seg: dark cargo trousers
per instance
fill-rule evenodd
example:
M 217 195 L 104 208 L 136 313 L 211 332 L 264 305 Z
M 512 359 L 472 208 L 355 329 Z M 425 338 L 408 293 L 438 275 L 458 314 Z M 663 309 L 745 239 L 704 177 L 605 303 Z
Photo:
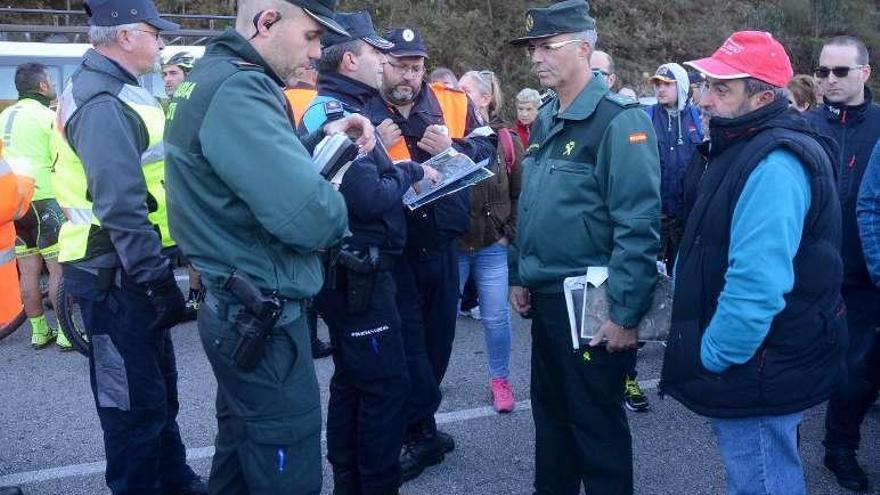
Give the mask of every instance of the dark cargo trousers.
M 217 380 L 217 395 L 216 402 L 218 429 L 208 488 L 211 495 L 308 495 L 320 493 L 322 480 L 320 438 L 321 418 L 319 390 L 311 357 L 309 333 L 305 320 L 289 302 L 284 315 L 272 332 L 256 370 L 243 372 L 234 367 L 232 357 L 238 335 L 233 322 L 239 306 L 217 305 L 210 293 L 199 312 L 198 325 L 202 343 Z
M 176 418 L 179 409 L 175 355 L 168 329 L 157 331 L 147 328 L 156 316 L 143 287 L 137 285 L 124 273 L 114 282 L 111 275 L 107 283 L 101 284 L 95 274 L 64 264 L 63 273 L 66 292 L 77 299 L 90 340 L 89 362 L 91 385 L 104 437 L 107 465 L 105 479 L 113 495 L 160 495 L 189 484 L 197 477 L 187 464 Z
M 376 273 L 376 281 L 369 308 L 363 314 L 351 314 L 347 308 L 344 290 L 323 290 L 316 300 L 318 309 L 327 324 L 334 349 L 333 357 L 335 370 L 331 380 L 327 419 L 327 456 L 334 470 L 334 495 L 373 495 L 396 494 L 400 481 L 399 456 L 407 424 L 407 401 L 409 385 L 400 320 L 395 300 L 395 287 L 390 271 Z
M 847 364 L 847 379 L 840 383 L 828 402 L 826 417 L 826 435 L 823 443 L 828 450 L 858 450 L 861 438 L 860 428 L 868 410 L 877 398 L 880 387 L 880 308 L 880 291 L 868 288 L 862 289 L 844 287 L 842 292 L 847 308 L 847 322 L 849 341 L 846 358 Z
M 609 353 L 601 347 L 573 351 L 565 302 L 562 294 L 533 294 L 531 300 L 533 320 L 532 326 L 531 399 L 536 432 L 535 463 L 535 493 L 541 495 L 577 495 L 583 483 L 587 494 L 628 495 L 633 493 L 632 450 L 630 432 L 623 404 L 625 374 L 632 351 Z
M 444 376 L 450 360 L 454 338 L 459 298 L 458 264 L 455 243 L 451 242 L 430 256 L 407 255 L 394 267 L 394 278 L 397 285 L 397 303 L 402 321 L 406 356 L 411 382 L 411 391 L 409 401 L 409 420 L 412 431 L 435 430 L 434 417 L 442 399 L 439 386 Z

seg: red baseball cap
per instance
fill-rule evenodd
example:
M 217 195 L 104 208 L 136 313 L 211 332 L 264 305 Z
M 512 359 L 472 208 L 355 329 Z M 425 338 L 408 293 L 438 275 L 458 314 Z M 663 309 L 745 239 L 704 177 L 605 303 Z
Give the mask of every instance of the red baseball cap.
M 716 52 L 710 57 L 684 63 L 712 78 L 725 80 L 751 77 L 781 88 L 786 86 L 793 76 L 793 69 L 789 58 L 782 44 L 775 40 L 770 33 L 758 31 L 740 31 L 732 34 Z

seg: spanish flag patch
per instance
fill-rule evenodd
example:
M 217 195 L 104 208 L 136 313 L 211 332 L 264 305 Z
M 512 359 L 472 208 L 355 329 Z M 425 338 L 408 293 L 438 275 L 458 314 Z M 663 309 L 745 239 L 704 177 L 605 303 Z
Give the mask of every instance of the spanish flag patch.
M 646 142 L 648 139 L 647 133 L 643 132 L 636 132 L 630 134 L 628 139 L 631 144 L 637 144 Z

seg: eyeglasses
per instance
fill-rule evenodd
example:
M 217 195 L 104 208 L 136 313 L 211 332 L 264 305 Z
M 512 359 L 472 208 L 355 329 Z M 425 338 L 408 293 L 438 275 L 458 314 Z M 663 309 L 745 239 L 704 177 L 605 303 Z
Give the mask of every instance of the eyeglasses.
M 404 76 L 410 75 L 413 77 L 418 77 L 423 74 L 425 69 L 424 66 L 409 66 L 396 64 L 389 61 L 387 64 L 400 74 Z
M 814 75 L 818 78 L 823 79 L 827 78 L 832 72 L 836 78 L 844 78 L 848 76 L 851 70 L 858 70 L 866 66 L 864 65 L 856 65 L 851 67 L 843 66 L 830 68 L 821 66 L 816 68 L 814 71 Z
M 537 51 L 550 52 L 558 50 L 563 47 L 575 43 L 582 43 L 586 41 L 578 39 L 570 39 L 572 40 L 567 40 L 550 43 L 544 43 L 533 45 L 532 43 L 525 48 L 530 57 Z
M 131 31 L 136 31 L 153 35 L 156 41 L 158 42 L 160 38 L 160 32 L 158 31 L 144 30 L 138 29 L 134 29 Z

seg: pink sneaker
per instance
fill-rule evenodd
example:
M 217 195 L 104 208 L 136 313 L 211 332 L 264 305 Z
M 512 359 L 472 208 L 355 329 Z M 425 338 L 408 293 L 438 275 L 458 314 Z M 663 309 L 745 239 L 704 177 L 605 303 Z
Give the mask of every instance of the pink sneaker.
M 493 406 L 497 413 L 508 413 L 514 410 L 515 404 L 514 394 L 508 380 L 504 378 L 492 378 L 490 381 L 490 387 L 493 398 Z

